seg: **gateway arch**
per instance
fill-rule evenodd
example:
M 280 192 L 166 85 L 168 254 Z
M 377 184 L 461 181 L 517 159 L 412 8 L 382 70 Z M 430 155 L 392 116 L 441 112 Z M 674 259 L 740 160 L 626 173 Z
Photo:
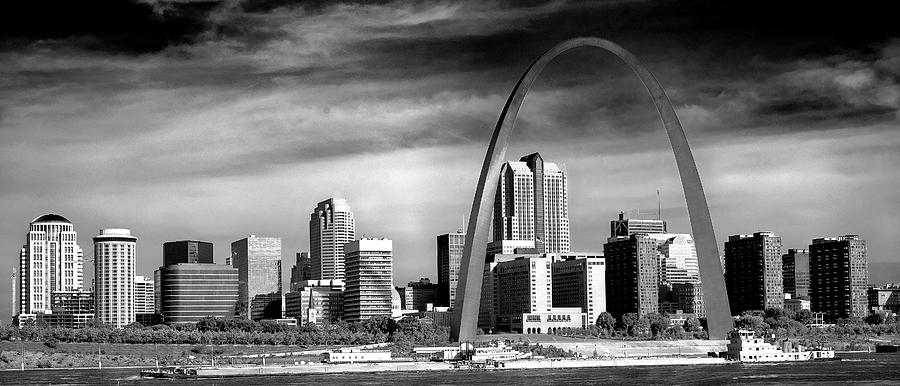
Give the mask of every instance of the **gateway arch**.
M 672 106 L 662 87 L 653 75 L 629 52 L 613 42 L 601 38 L 585 37 L 563 41 L 537 58 L 525 71 L 515 86 L 504 107 L 493 132 L 482 167 L 468 223 L 451 328 L 451 337 L 457 341 L 468 341 L 475 337 L 481 295 L 483 271 L 489 229 L 500 170 L 505 159 L 509 140 L 519 111 L 526 94 L 537 77 L 551 60 L 572 49 L 582 47 L 594 47 L 603 49 L 614 54 L 632 69 L 647 89 L 658 112 L 671 144 L 685 195 L 691 225 L 697 251 L 710 339 L 726 339 L 727 333 L 733 326 L 725 286 L 723 270 L 706 199 L 702 187 L 701 181 L 685 134 Z

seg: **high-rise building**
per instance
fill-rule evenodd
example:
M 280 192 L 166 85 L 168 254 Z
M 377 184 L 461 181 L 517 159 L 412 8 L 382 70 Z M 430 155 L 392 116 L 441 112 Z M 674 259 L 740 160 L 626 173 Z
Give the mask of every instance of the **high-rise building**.
M 310 217 L 310 258 L 311 280 L 345 280 L 345 260 L 344 245 L 355 240 L 355 221 L 354 216 L 346 200 L 342 198 L 330 198 L 319 203 L 313 211 Z
M 47 214 L 38 217 L 31 221 L 25 243 L 20 251 L 20 262 L 18 280 L 18 298 L 13 312 L 19 314 L 51 313 L 51 297 L 53 292 L 70 292 L 83 290 L 83 253 L 77 242 L 77 234 L 72 223 L 64 217 L 56 214 Z
M 428 304 L 434 305 L 438 298 L 438 286 L 430 281 L 428 278 L 420 278 L 420 280 L 416 282 L 410 281 L 405 289 L 404 294 L 405 299 L 403 300 L 404 309 L 414 309 L 420 311 L 426 311 L 428 308 Z
M 628 219 L 624 218 L 624 212 L 620 212 L 618 220 L 612 220 L 610 236 L 611 238 L 622 237 L 626 238 L 634 234 L 640 233 L 653 234 L 667 233 L 667 226 L 666 221 L 649 219 Z
M 309 256 L 307 252 L 298 252 L 296 255 L 296 262 L 291 270 L 290 291 L 295 291 L 303 287 L 302 285 L 311 280 L 311 268 Z
M 94 285 L 96 318 L 104 323 L 120 328 L 135 322 L 134 295 L 134 284 L 136 257 L 136 246 L 137 238 L 131 234 L 130 229 L 102 229 L 99 235 L 94 237 L 94 260 L 95 274 Z
M 324 280 L 318 281 L 310 280 L 298 286 L 298 290 L 285 294 L 286 317 L 297 319 L 300 326 L 308 323 L 319 324 L 332 324 L 341 321 L 343 317 L 344 282 L 337 280 Z
M 195 323 L 205 317 L 213 317 L 230 318 L 235 315 L 238 301 L 238 269 L 227 265 L 210 263 L 180 263 L 161 267 L 155 272 L 158 304 L 158 310 L 167 324 L 176 324 Z
M 494 240 L 533 240 L 539 252 L 553 253 L 569 252 L 570 246 L 567 183 L 566 174 L 555 163 L 545 162 L 538 152 L 522 157 L 519 162 L 511 161 L 504 164 L 501 169 L 494 207 Z
M 699 283 L 700 281 L 698 260 L 696 250 L 692 236 L 689 234 L 649 234 L 646 236 L 656 240 L 659 242 L 658 250 L 660 285 L 669 285 L 677 283 Z
M 182 263 L 204 263 L 213 264 L 213 244 L 209 242 L 190 240 L 182 240 L 180 241 L 165 242 L 163 245 L 163 266 L 165 266 Z
M 783 284 L 785 294 L 790 294 L 792 299 L 798 299 L 809 300 L 810 273 L 809 268 L 809 252 L 805 249 L 788 249 L 788 253 L 782 256 Z
M 784 307 L 784 299 L 782 261 L 782 240 L 772 232 L 756 232 L 751 235 L 731 235 L 725 243 L 725 279 L 730 307 L 733 315 L 739 315 L 745 311 Z
M 390 317 L 392 313 L 392 297 L 394 293 L 392 266 L 392 241 L 388 239 L 362 238 L 344 245 L 343 250 L 345 254 L 346 272 L 346 288 L 344 296 L 344 319 L 349 322 L 355 322 L 368 319 L 377 316 L 385 316 Z
M 135 314 L 151 314 L 155 313 L 155 307 L 154 303 L 155 293 L 154 281 L 147 277 L 138 275 L 134 277 L 134 310 Z
M 867 290 L 869 286 L 868 276 L 866 243 L 856 235 L 847 235 L 843 236 L 814 239 L 809 247 L 810 289 L 811 307 L 813 312 L 823 312 L 825 321 L 832 322 L 842 318 L 865 318 L 868 314 L 867 306 L 868 302 Z
M 685 313 L 692 314 L 699 318 L 706 317 L 706 312 L 703 297 L 702 285 L 698 282 L 694 283 L 688 282 L 686 283 L 673 283 L 671 286 L 678 309 Z
M 250 318 L 250 311 L 254 306 L 250 303 L 259 295 L 276 294 L 280 296 L 282 292 L 282 274 L 281 237 L 263 237 L 252 235 L 248 237 L 231 243 L 231 263 L 233 267 L 238 269 L 239 296 L 238 307 L 238 314 L 243 317 Z M 256 309 L 268 307 L 265 305 L 256 305 Z M 262 302 L 267 299 L 260 298 Z
M 604 254 L 606 265 L 605 282 L 606 280 L 607 311 L 616 317 L 630 313 L 636 313 L 640 316 L 659 312 L 659 287 L 660 279 L 659 248 L 660 240 L 647 234 L 639 233 L 625 237 L 611 238 L 604 245 Z
M 465 241 L 465 233 L 458 231 L 455 233 L 448 233 L 437 236 L 437 262 L 438 276 L 439 296 L 437 302 L 437 306 L 453 307 L 456 299 L 456 291 L 459 279 L 460 263 L 462 258 Z
M 589 323 L 596 323 L 599 314 L 606 311 L 606 292 L 605 281 L 606 271 L 605 260 L 602 254 L 581 254 L 577 255 L 561 256 L 552 262 L 552 307 L 580 307 L 587 315 Z

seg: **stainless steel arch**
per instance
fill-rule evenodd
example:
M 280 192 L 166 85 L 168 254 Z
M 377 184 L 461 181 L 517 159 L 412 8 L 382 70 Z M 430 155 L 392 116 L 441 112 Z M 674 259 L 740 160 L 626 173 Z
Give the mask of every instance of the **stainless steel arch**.
M 706 308 L 710 339 L 724 339 L 733 325 L 726 293 L 722 266 L 707 203 L 697 169 L 683 129 L 667 96 L 656 78 L 629 52 L 622 47 L 608 40 L 590 37 L 583 37 L 564 41 L 542 54 L 526 70 L 517 83 L 503 109 L 493 133 L 484 161 L 477 187 L 469 220 L 460 272 L 451 330 L 452 337 L 458 341 L 472 340 L 475 333 L 480 302 L 484 261 L 489 228 L 500 169 L 506 157 L 507 145 L 519 110 L 526 94 L 536 78 L 551 60 L 565 52 L 578 47 L 592 47 L 601 48 L 614 54 L 626 63 L 640 79 L 648 91 L 658 111 L 671 143 L 685 195 L 697 252 Z

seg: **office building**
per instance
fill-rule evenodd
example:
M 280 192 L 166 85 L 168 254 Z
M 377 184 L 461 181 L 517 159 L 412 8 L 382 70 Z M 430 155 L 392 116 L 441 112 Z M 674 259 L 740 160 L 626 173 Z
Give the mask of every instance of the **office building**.
M 809 270 L 809 254 L 807 249 L 788 249 L 788 253 L 782 256 L 783 284 L 784 292 L 790 294 L 792 299 L 802 299 L 809 300 L 810 273 Z
M 847 235 L 843 236 L 814 239 L 809 248 L 810 286 L 810 294 L 812 311 L 823 313 L 825 322 L 833 322 L 843 318 L 865 318 L 868 314 L 868 298 L 867 291 L 869 286 L 868 277 L 866 243 L 856 235 Z
M 28 314 L 51 313 L 51 297 L 53 292 L 70 292 L 83 290 L 83 253 L 77 242 L 77 234 L 72 223 L 63 216 L 55 214 L 47 214 L 38 217 L 30 222 L 25 242 L 20 251 L 20 256 L 17 289 L 18 298 L 14 303 L 14 314 Z
M 624 218 L 624 212 L 620 212 L 618 220 L 612 220 L 610 224 L 610 237 L 614 239 L 618 237 L 626 238 L 638 233 L 653 234 L 667 233 L 667 225 L 666 221 L 649 219 L 628 219 Z
M 675 283 L 671 284 L 671 289 L 674 296 L 674 300 L 677 305 L 677 310 L 687 314 L 692 314 L 698 318 L 702 318 L 706 317 L 706 312 L 703 300 L 703 296 L 702 285 L 698 282 L 689 282 L 685 283 Z
M 731 235 L 725 243 L 725 278 L 728 297 L 732 315 L 739 315 L 745 311 L 758 310 L 764 310 L 770 308 L 784 308 L 784 299 L 782 261 L 782 240 L 772 232 L 756 232 L 751 235 Z
M 519 162 L 512 161 L 506 162 L 501 168 L 494 206 L 494 240 L 532 240 L 539 253 L 547 253 L 570 252 L 570 236 L 568 210 L 567 182 L 566 175 L 555 163 L 545 162 L 538 152 L 522 157 Z
M 282 272 L 281 239 L 277 237 L 263 237 L 252 235 L 248 237 L 231 243 L 231 265 L 238 270 L 239 296 L 237 314 L 247 319 L 251 317 L 250 312 L 253 306 L 251 301 L 265 301 L 270 298 L 256 298 L 257 295 L 267 295 L 272 294 L 280 296 L 282 292 Z M 268 305 L 256 305 L 256 309 L 265 309 Z
M 285 318 L 284 313 L 285 309 L 284 298 L 282 294 L 278 293 L 270 293 L 266 294 L 258 294 L 251 299 L 250 306 L 250 319 L 255 321 L 268 320 L 279 320 Z
M 540 254 L 544 251 L 535 247 L 535 240 L 497 240 L 488 243 L 486 247 L 486 257 L 485 262 L 490 262 L 494 261 L 494 257 L 501 254 L 505 255 L 520 254 Z
M 310 250 L 309 254 L 310 262 L 310 280 L 345 280 L 345 258 L 344 245 L 355 240 L 355 221 L 354 216 L 346 200 L 342 198 L 331 198 L 318 203 L 310 217 Z
M 303 284 L 311 280 L 311 268 L 309 256 L 307 252 L 298 252 L 296 255 L 296 262 L 291 270 L 290 291 L 295 291 L 301 289 Z
M 392 241 L 387 239 L 362 238 L 346 244 L 343 249 L 345 254 L 346 274 L 344 301 L 344 319 L 349 322 L 355 322 L 368 319 L 377 316 L 392 316 L 392 298 L 395 293 L 393 283 L 392 258 Z
M 868 305 L 870 313 L 900 314 L 900 285 L 894 284 L 889 284 L 884 286 L 871 288 L 867 290 L 868 301 Z
M 426 311 L 431 304 L 432 309 L 438 298 L 438 285 L 431 283 L 428 278 L 422 278 L 416 282 L 409 282 L 404 291 L 403 309 L 412 309 L 420 311 Z
M 121 328 L 135 321 L 134 298 L 134 284 L 136 257 L 136 246 L 137 238 L 131 234 L 130 229 L 102 229 L 99 236 L 94 236 L 94 258 L 95 276 L 94 280 L 95 310 L 97 320 L 115 327 Z
M 190 240 L 182 240 L 180 241 L 165 242 L 163 245 L 163 266 L 184 263 L 204 263 L 213 264 L 213 244 L 209 242 Z
M 210 263 L 181 263 L 161 267 L 155 272 L 156 294 L 158 301 L 158 310 L 166 324 L 178 324 L 195 323 L 205 317 L 232 318 L 236 313 L 236 307 L 238 303 L 239 293 L 238 269 L 227 265 Z
M 456 299 L 456 294 L 459 278 L 460 264 L 462 257 L 465 244 L 465 233 L 458 231 L 455 233 L 448 233 L 437 236 L 437 262 L 438 276 L 439 296 L 437 302 L 437 306 L 453 307 Z
M 660 238 L 650 237 L 655 235 L 639 233 L 624 237 L 612 237 L 604 245 L 604 254 L 606 265 L 606 279 L 607 311 L 617 318 L 624 314 L 635 313 L 641 316 L 651 313 L 659 313 L 659 289 L 660 277 L 659 250 Z
M 583 254 L 579 255 L 562 256 L 552 260 L 552 307 L 578 307 L 586 314 L 589 323 L 595 323 L 600 313 L 606 312 L 606 292 L 605 281 L 606 269 L 604 257 L 600 254 Z
M 310 280 L 299 285 L 298 290 L 285 294 L 285 316 L 289 318 L 295 318 L 301 326 L 308 323 L 319 324 L 332 324 L 341 321 L 343 317 L 344 282 L 337 280 Z
M 151 314 L 155 313 L 155 306 L 154 302 L 155 296 L 154 281 L 146 276 L 134 276 L 134 310 L 135 314 Z

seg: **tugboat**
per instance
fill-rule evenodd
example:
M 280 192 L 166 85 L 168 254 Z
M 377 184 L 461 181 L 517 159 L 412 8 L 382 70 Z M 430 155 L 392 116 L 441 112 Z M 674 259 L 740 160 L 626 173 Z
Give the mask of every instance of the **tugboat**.
M 791 341 L 783 341 L 782 348 L 767 342 L 763 339 L 756 337 L 754 331 L 735 329 L 729 335 L 729 340 L 726 357 L 734 361 L 747 362 L 780 362 L 797 361 L 820 360 L 824 359 L 831 360 L 838 360 L 833 349 L 818 348 L 808 351 L 804 351 L 802 346 L 792 347 Z
M 164 367 L 162 368 L 157 368 L 153 369 L 141 370 L 140 375 L 142 378 L 163 379 L 170 379 L 193 378 L 197 377 L 197 368 L 171 367 Z

